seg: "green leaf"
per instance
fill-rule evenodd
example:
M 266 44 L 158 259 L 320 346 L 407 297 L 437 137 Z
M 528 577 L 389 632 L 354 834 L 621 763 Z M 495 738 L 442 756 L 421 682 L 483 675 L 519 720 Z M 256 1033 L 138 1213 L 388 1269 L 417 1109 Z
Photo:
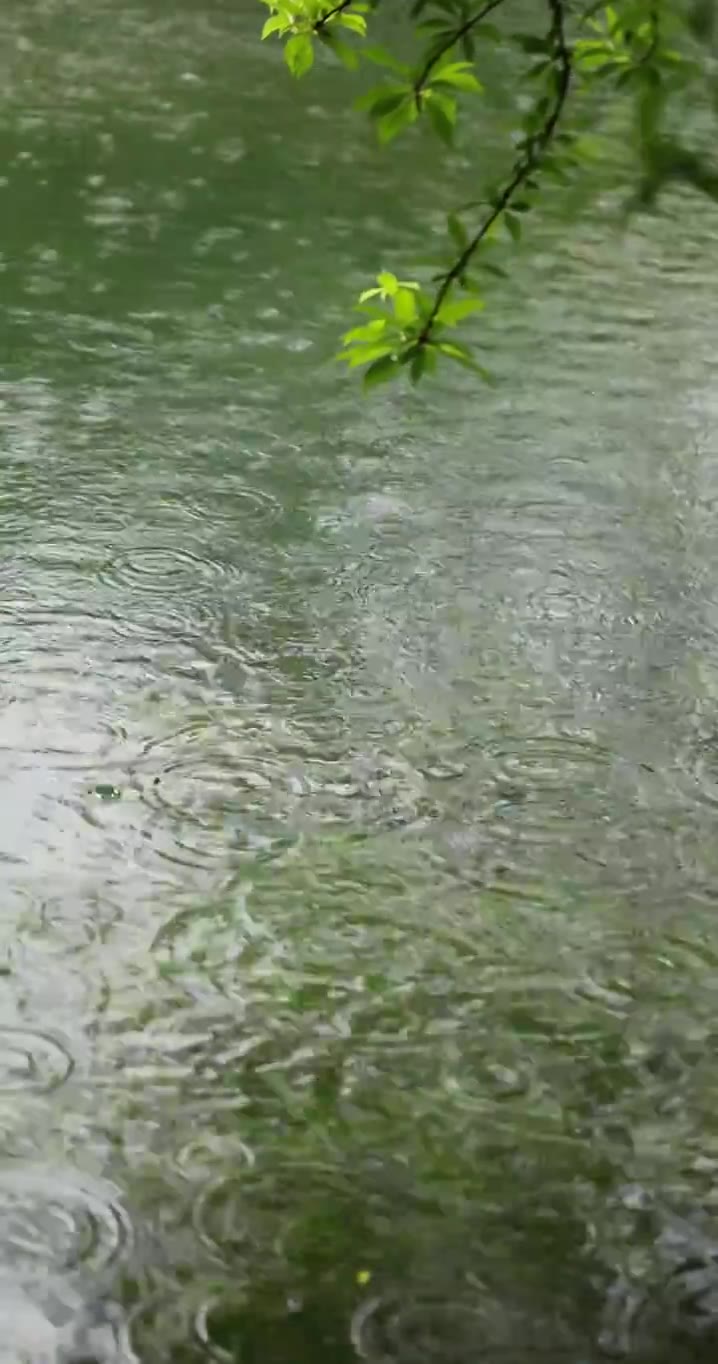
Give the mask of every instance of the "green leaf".
M 388 324 L 388 318 L 381 318 L 352 329 L 343 335 L 343 340 L 344 344 L 350 344 L 357 341 L 366 342 L 371 342 L 375 341 L 387 330 Z
M 417 319 L 417 299 L 416 292 L 407 288 L 400 287 L 393 296 L 392 300 L 395 316 L 402 327 L 410 326 Z
M 509 277 L 508 273 L 501 267 L 493 263 L 480 261 L 479 264 L 488 272 L 501 279 L 508 279 Z
M 528 55 L 548 54 L 551 50 L 551 43 L 546 38 L 531 34 L 516 34 L 512 36 L 511 41 L 517 45 Z
M 440 68 L 430 82 L 431 86 L 442 85 L 448 85 L 461 90 L 479 93 L 483 92 L 483 87 L 472 70 L 470 62 L 460 62 L 446 65 Z
M 338 23 L 362 36 L 366 36 L 367 27 L 365 18 L 361 15 L 354 13 L 344 12 L 337 16 Z
M 418 110 L 414 98 L 407 98 L 392 112 L 386 113 L 378 120 L 377 129 L 380 143 L 385 144 L 391 140 L 408 126 L 415 122 L 418 116 Z
M 363 48 L 363 56 L 369 60 L 376 64 L 390 69 L 403 76 L 408 76 L 410 72 L 410 67 L 393 56 L 394 55 L 382 47 L 373 46 Z
M 474 36 L 479 39 L 497 43 L 503 41 L 503 35 L 497 27 L 489 23 L 482 23 L 473 29 Z
M 285 31 L 288 25 L 287 21 L 280 15 L 274 15 L 266 20 L 261 32 L 261 38 L 265 39 L 273 33 Z
M 366 111 L 373 115 L 377 116 L 398 107 L 407 97 L 411 89 L 407 86 L 394 86 L 384 85 L 374 88 L 357 99 L 354 103 L 354 107 L 360 111 Z
M 433 96 L 426 99 L 425 107 L 429 118 L 435 132 L 445 144 L 451 146 L 453 141 L 454 125 L 456 121 L 456 105 L 455 101 L 430 91 L 426 94 Z
M 468 234 L 464 224 L 456 214 L 450 213 L 447 217 L 447 224 L 448 230 L 452 238 L 459 250 L 463 251 L 468 244 Z
M 508 231 L 514 242 L 519 242 L 521 238 L 521 224 L 519 219 L 507 211 L 504 215 L 504 220 Z
M 334 53 L 346 68 L 350 70 L 356 70 L 359 65 L 359 57 L 354 48 L 340 40 L 332 31 L 322 30 L 319 37 Z
M 427 351 L 426 346 L 418 347 L 411 360 L 410 367 L 410 378 L 412 383 L 417 383 L 426 371 Z
M 298 78 L 305 74 L 312 66 L 314 59 L 313 41 L 308 34 L 297 34 L 289 38 L 284 48 L 285 61 L 291 73 Z
M 489 384 L 494 383 L 494 377 L 491 372 L 474 360 L 472 355 L 468 348 L 456 342 L 439 342 L 436 349 L 448 358 L 480 375 Z
M 400 374 L 401 368 L 395 356 L 388 355 L 374 361 L 366 371 L 363 382 L 366 390 L 381 383 L 392 380 Z
M 444 303 L 438 313 L 435 320 L 442 325 L 454 326 L 472 314 L 482 310 L 485 306 L 484 301 L 478 298 L 463 299 Z
M 370 117 L 378 119 L 383 118 L 401 108 L 405 103 L 407 97 L 405 92 L 387 95 L 382 99 L 376 100 L 370 110 Z
M 371 346 L 364 346 L 358 345 L 347 350 L 340 352 L 336 358 L 346 362 L 350 368 L 355 368 L 361 365 L 374 361 L 375 359 L 393 355 L 392 347 L 386 344 Z
M 397 292 L 400 286 L 397 277 L 391 272 L 383 271 L 378 274 L 377 279 L 380 290 L 386 295 L 390 297 L 394 296 Z

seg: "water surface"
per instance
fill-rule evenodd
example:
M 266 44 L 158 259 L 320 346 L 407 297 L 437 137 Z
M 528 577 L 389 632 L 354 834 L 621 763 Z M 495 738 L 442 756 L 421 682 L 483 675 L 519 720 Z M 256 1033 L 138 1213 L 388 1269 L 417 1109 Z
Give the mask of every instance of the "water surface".
M 498 387 L 482 390 L 464 375 L 365 401 L 328 363 L 353 292 L 380 264 L 420 254 L 428 203 L 472 175 L 422 142 L 420 156 L 380 156 L 346 108 L 345 75 L 324 68 L 299 87 L 285 78 L 278 50 L 256 42 L 257 14 L 226 3 L 13 3 L 0 16 L 2 185 L 0 848 L 4 910 L 0 940 L 0 1320 L 14 1319 L 33 1361 L 53 1350 L 98 1359 L 415 1363 L 545 1359 L 587 1364 L 609 1350 L 643 1360 L 713 1358 L 718 1155 L 715 974 L 718 634 L 713 286 L 718 258 L 711 210 L 675 203 L 619 232 L 605 203 L 577 227 L 550 213 L 482 320 Z

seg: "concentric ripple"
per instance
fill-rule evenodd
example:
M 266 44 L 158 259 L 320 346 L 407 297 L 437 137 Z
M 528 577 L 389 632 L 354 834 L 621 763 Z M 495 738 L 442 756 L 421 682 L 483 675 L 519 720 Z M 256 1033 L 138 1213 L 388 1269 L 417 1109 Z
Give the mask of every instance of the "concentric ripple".
M 223 1259 L 246 1248 L 249 1235 L 246 1226 L 246 1213 L 242 1203 L 246 1193 L 240 1178 L 220 1178 L 206 1185 L 197 1196 L 193 1209 L 193 1224 L 201 1242 L 213 1255 Z
M 139 545 L 119 553 L 106 563 L 102 576 L 113 585 L 154 596 L 193 594 L 223 572 L 220 565 L 203 555 L 175 545 L 143 546 Z
M 0 1241 L 4 1256 L 17 1272 L 32 1274 L 42 1270 L 52 1273 L 83 1271 L 101 1273 L 124 1256 L 131 1240 L 130 1223 L 117 1198 L 114 1186 L 68 1169 L 54 1170 L 25 1165 L 15 1166 L 0 1166 Z
M 19 1092 L 48 1093 L 59 1088 L 68 1079 L 74 1067 L 74 1060 L 71 1054 L 59 1040 L 48 1033 L 28 1028 L 0 1026 L 0 1095 Z

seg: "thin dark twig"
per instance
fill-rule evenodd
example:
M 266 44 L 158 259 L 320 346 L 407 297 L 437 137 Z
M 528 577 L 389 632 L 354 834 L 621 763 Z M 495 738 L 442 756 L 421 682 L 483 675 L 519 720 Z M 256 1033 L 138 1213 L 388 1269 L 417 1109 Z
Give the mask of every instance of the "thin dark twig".
M 527 138 L 522 154 L 515 165 L 513 173 L 494 203 L 481 225 L 442 280 L 427 318 L 417 342 L 419 346 L 426 344 L 443 303 L 454 283 L 463 276 L 472 257 L 494 224 L 509 206 L 516 192 L 538 167 L 553 137 L 569 93 L 572 74 L 571 53 L 566 40 L 564 0 L 545 0 L 551 15 L 549 38 L 553 48 L 555 80 L 555 98 L 546 119 L 539 131 Z
M 354 0 L 341 0 L 318 19 L 314 26 L 314 32 L 318 34 L 327 24 L 330 20 L 350 7 Z
M 494 10 L 502 4 L 505 0 L 487 0 L 483 7 L 476 13 L 465 21 L 447 37 L 445 41 L 431 52 L 420 74 L 414 82 L 414 91 L 417 96 L 421 93 L 433 69 L 445 54 L 468 34 Z

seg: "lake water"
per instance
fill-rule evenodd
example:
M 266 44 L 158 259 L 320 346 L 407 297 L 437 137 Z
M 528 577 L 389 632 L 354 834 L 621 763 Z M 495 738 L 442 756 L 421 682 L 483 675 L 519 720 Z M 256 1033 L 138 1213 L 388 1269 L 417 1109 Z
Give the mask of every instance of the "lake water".
M 718 1313 L 718 481 L 715 294 L 718 219 L 701 201 L 679 200 L 619 231 L 610 202 L 576 224 L 549 212 L 481 319 L 496 388 L 451 374 L 414 392 L 381 390 L 369 401 L 329 362 L 354 294 L 378 267 L 424 254 L 436 204 L 472 181 L 471 165 L 422 141 L 380 155 L 347 103 L 347 76 L 324 66 L 300 86 L 285 75 L 279 48 L 257 43 L 261 8 L 227 1 L 6 0 L 0 20 L 2 366 L 0 370 L 0 877 L 0 1334 L 7 1359 L 254 1364 L 451 1364 L 714 1359 Z

